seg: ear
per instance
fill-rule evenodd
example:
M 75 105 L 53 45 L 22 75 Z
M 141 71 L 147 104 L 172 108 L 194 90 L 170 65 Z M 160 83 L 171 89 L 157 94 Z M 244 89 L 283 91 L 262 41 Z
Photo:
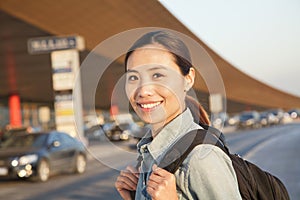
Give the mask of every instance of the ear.
M 193 87 L 195 78 L 195 69 L 191 67 L 188 74 L 185 76 L 186 88 L 185 88 L 187 91 L 191 88 Z

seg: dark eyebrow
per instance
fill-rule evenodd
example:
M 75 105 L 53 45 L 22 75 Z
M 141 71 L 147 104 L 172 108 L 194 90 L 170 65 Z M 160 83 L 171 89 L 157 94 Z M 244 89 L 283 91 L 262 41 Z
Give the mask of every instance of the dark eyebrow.
M 167 70 L 167 67 L 160 65 L 159 66 L 155 66 L 147 70 L 150 71 L 151 71 L 159 69 Z
M 161 69 L 164 70 L 168 70 L 167 67 L 160 65 L 156 65 L 152 67 L 146 70 L 149 71 L 153 71 Z M 136 70 L 132 69 L 129 69 L 125 72 L 128 73 L 140 73 Z
M 138 71 L 129 69 L 125 72 L 128 73 L 138 73 Z

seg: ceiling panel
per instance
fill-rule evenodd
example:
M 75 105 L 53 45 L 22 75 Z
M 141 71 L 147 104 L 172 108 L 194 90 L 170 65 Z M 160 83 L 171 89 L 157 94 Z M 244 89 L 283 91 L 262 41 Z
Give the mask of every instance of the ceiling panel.
M 100 42 L 118 33 L 134 28 L 147 27 L 163 27 L 179 31 L 193 38 L 203 46 L 215 62 L 222 76 L 226 90 L 226 94 L 229 99 L 247 104 L 255 104 L 260 106 L 290 108 L 291 107 L 300 107 L 300 98 L 284 93 L 260 82 L 244 74 L 214 52 L 192 33 L 163 7 L 158 1 L 154 0 L 141 1 L 139 0 L 100 0 L 89 0 L 85 1 L 79 0 L 60 0 L 59 3 L 55 3 L 51 0 L 26 0 L 25 4 L 23 0 L 3 0 L 0 5 L 0 20 L 1 24 L 0 35 L 0 96 L 7 96 L 15 91 L 20 94 L 21 98 L 36 101 L 53 101 L 53 93 L 51 87 L 51 76 L 50 55 L 46 54 L 40 55 L 29 55 L 27 52 L 27 39 L 40 36 L 62 35 L 79 34 L 85 38 L 87 50 L 81 53 L 81 59 L 83 60 L 91 50 L 95 48 Z M 97 92 L 95 99 L 102 99 L 96 103 L 107 106 L 109 101 L 103 99 L 110 94 L 111 85 L 103 86 L 103 92 Z M 115 66 L 110 73 L 115 73 L 118 75 L 104 77 L 107 83 L 113 84 L 122 73 L 121 68 Z M 199 79 L 194 87 L 207 93 L 207 89 L 203 80 Z M 115 65 L 122 65 L 122 63 L 118 63 Z

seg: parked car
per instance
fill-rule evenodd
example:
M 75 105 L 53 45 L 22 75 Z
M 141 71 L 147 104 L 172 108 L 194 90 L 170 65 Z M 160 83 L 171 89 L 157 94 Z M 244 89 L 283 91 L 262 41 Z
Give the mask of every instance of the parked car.
M 264 127 L 269 125 L 269 116 L 268 112 L 261 112 L 260 115 L 260 120 L 259 118 L 261 126 Z
M 12 128 L 4 129 L 3 133 L 1 134 L 0 141 L 3 142 L 9 138 L 19 134 L 26 133 L 30 132 L 27 130 L 29 130 L 28 127 L 15 127 L 17 128 Z
M 212 121 L 212 126 L 218 129 L 228 126 L 229 124 L 228 120 L 230 119 L 227 113 L 223 112 L 221 113 L 212 115 L 213 120 Z
M 143 137 L 143 136 L 148 129 L 147 128 L 143 126 L 144 127 L 139 126 L 137 123 L 133 122 L 129 122 L 127 123 L 123 123 L 119 124 L 115 123 L 108 128 L 104 128 L 105 133 L 108 138 L 113 141 L 127 140 L 131 138 L 139 138 Z
M 112 128 L 106 131 L 105 133 L 108 138 L 113 141 L 128 140 L 131 133 L 130 134 L 130 129 L 129 124 L 115 124 Z
M 279 120 L 278 119 L 273 113 L 268 111 L 263 111 L 265 112 L 261 112 L 260 115 L 260 122 L 261 126 L 269 126 L 278 124 Z
M 292 109 L 287 112 L 290 116 L 291 118 L 295 120 L 296 119 L 300 119 L 300 109 Z
M 258 112 L 256 111 L 244 111 L 246 112 L 242 112 L 239 117 L 239 121 L 238 128 L 242 129 L 247 128 L 259 128 L 260 126 L 260 116 Z
M 66 172 L 71 172 L 80 174 L 85 172 L 87 155 L 84 145 L 78 140 L 65 133 L 54 131 L 50 132 L 44 133 L 29 133 L 16 135 L 11 137 L 1 144 L 0 151 L 0 177 L 8 177 L 29 178 L 36 181 L 46 182 L 51 175 Z
M 284 115 L 284 111 L 281 109 L 270 109 L 272 110 L 267 110 L 267 112 L 274 115 L 275 116 L 273 122 L 273 124 L 278 124 L 282 123 L 282 122 Z
M 89 141 L 94 140 L 102 140 L 105 136 L 105 132 L 102 125 L 98 124 L 99 125 L 95 125 L 89 128 L 84 131 L 85 136 Z
M 229 117 L 228 121 L 228 125 L 231 126 L 237 126 L 239 123 L 240 119 L 239 114 L 234 114 L 233 116 Z

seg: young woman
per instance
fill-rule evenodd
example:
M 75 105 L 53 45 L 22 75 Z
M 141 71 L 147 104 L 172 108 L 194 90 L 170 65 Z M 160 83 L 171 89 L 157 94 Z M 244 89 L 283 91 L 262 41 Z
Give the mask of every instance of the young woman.
M 130 166 L 121 172 L 116 181 L 115 185 L 122 198 L 126 200 L 134 198 L 130 194 L 135 191 L 135 199 L 139 200 L 148 199 L 158 200 L 193 199 L 231 199 L 229 200 L 241 199 L 235 172 L 230 159 L 223 151 L 214 145 L 204 144 L 196 146 L 176 172 L 173 174 L 157 166 L 164 154 L 171 148 L 173 144 L 190 131 L 202 128 L 200 124 L 205 124 L 209 125 L 209 119 L 205 111 L 197 101 L 187 96 L 187 91 L 193 86 L 195 77 L 195 69 L 193 68 L 188 48 L 177 36 L 165 31 L 157 31 L 145 34 L 138 40 L 135 43 L 126 55 L 125 63 L 126 69 L 126 93 L 134 110 L 139 116 L 143 120 L 151 126 L 151 131 L 145 135 L 138 144 L 138 151 L 142 159 L 140 169 Z

